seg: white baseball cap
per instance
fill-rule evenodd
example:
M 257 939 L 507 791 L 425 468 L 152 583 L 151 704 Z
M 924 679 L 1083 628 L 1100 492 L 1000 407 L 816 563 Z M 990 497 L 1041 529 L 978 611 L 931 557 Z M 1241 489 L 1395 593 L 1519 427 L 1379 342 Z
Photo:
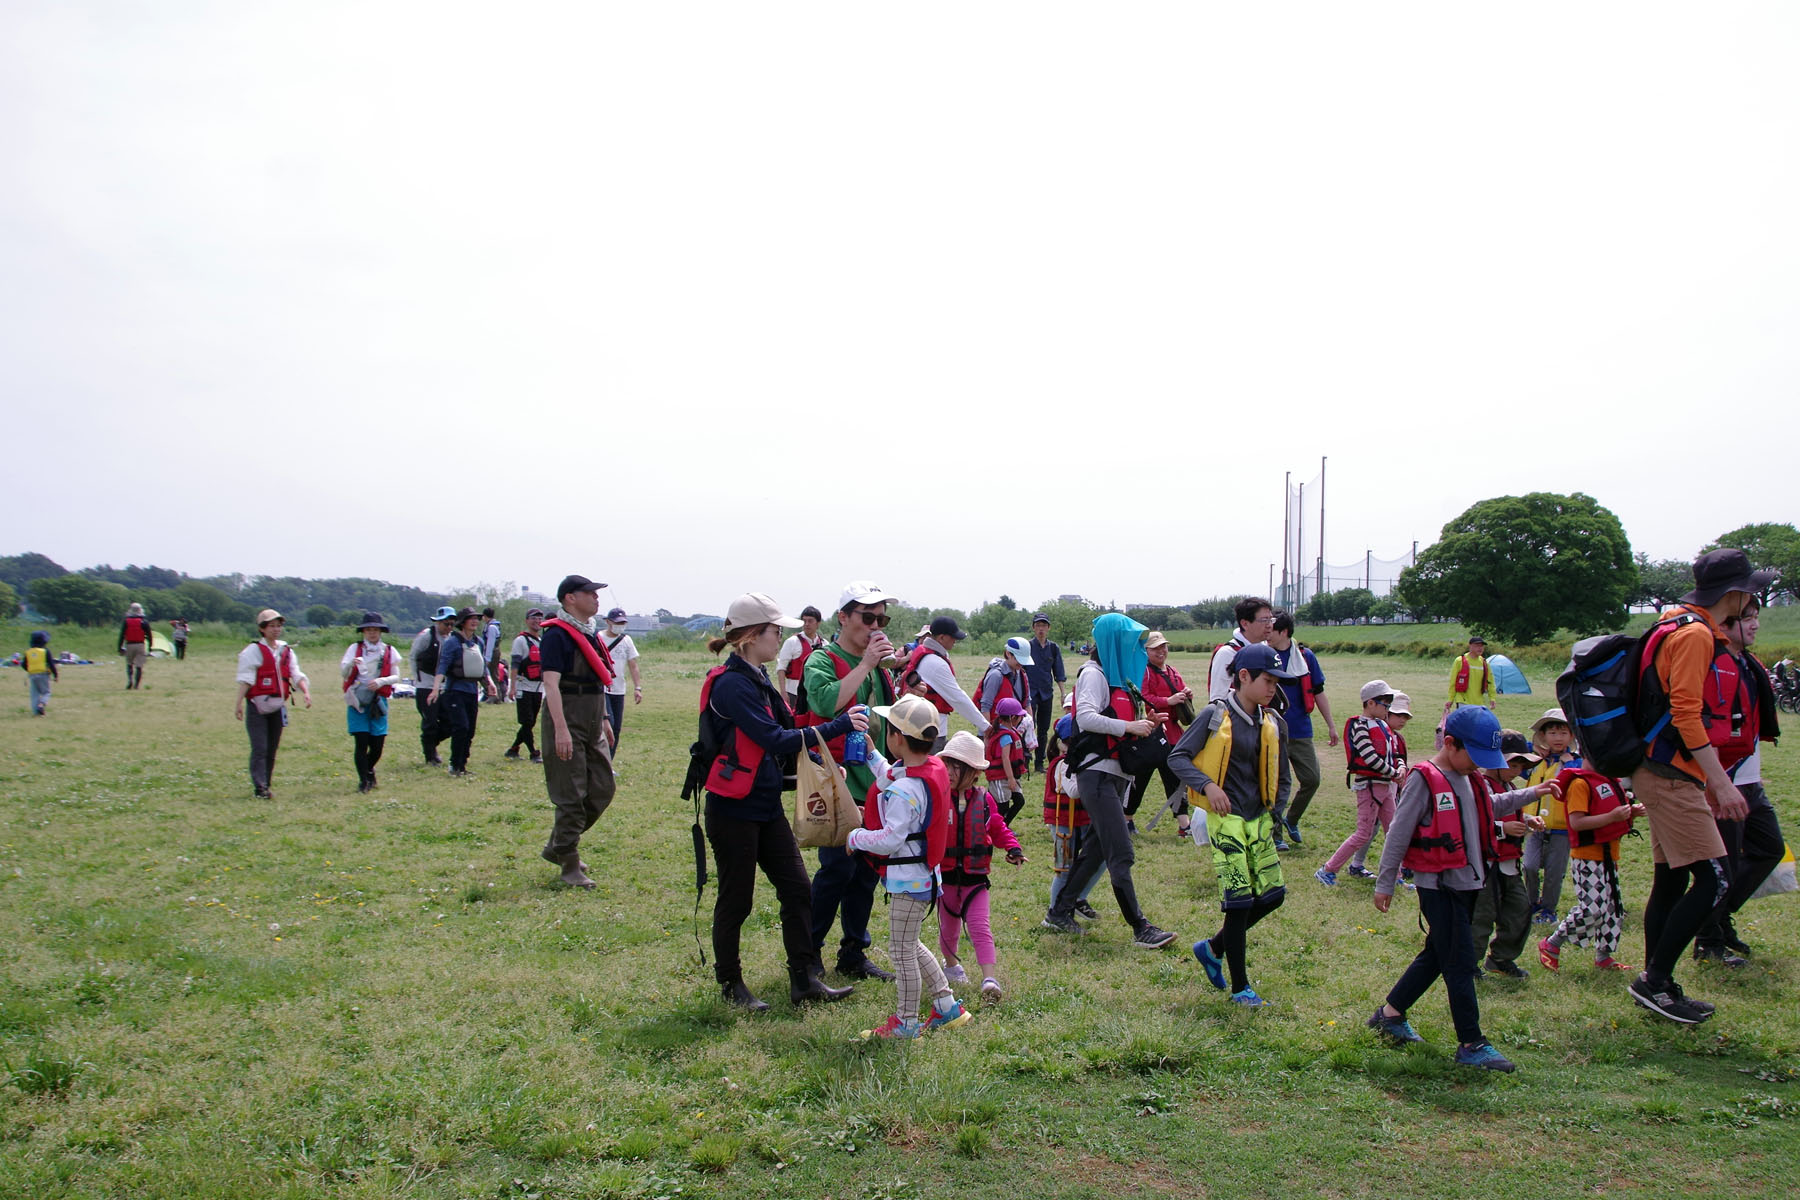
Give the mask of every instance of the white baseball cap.
M 1011 637 L 1005 643 L 1005 649 L 1013 654 L 1017 662 L 1021 665 L 1033 665 L 1033 661 L 1029 647 L 1030 643 L 1028 639 L 1017 637 Z
M 761 624 L 773 624 L 786 628 L 800 628 L 803 621 L 784 615 L 780 605 L 765 593 L 747 593 L 734 600 L 730 606 L 724 626 L 725 632 Z
M 840 594 L 837 610 L 841 612 L 852 604 L 871 606 L 886 602 L 898 602 L 900 598 L 886 592 L 873 582 L 865 580 L 857 580 L 846 584 Z

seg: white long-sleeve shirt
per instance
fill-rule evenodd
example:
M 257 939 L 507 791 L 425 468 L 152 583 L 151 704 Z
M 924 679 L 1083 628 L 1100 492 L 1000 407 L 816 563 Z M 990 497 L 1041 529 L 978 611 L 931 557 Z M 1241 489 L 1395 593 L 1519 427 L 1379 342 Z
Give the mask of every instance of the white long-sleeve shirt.
M 954 711 L 972 724 L 979 735 L 986 736 L 990 724 L 957 681 L 947 656 L 937 653 L 928 653 L 920 658 L 916 668 L 921 680 L 937 694 L 949 701 Z
M 1128 723 L 1111 714 L 1111 691 L 1100 663 L 1088 662 L 1078 671 L 1075 688 L 1075 724 L 1078 730 L 1120 737 L 1128 733 Z M 1080 769 L 1123 776 L 1124 772 L 1116 758 L 1102 758 Z
M 925 828 L 929 793 L 925 781 L 905 776 L 903 765 L 885 760 L 871 748 L 869 764 L 876 778 L 882 824 L 879 829 L 852 829 L 846 844 L 847 849 L 889 856 L 909 856 L 924 852 L 919 843 L 907 839 Z M 888 864 L 883 880 L 888 892 L 916 893 L 929 891 L 937 876 L 922 863 Z
M 261 639 L 248 644 L 240 653 L 237 661 L 236 682 L 254 686 L 257 674 L 263 664 L 262 652 L 257 648 L 268 644 Z M 290 675 L 290 685 L 297 688 L 304 682 L 309 682 L 290 646 L 285 641 L 277 640 L 272 647 L 276 658 L 278 671 L 283 654 L 289 655 L 287 662 Z

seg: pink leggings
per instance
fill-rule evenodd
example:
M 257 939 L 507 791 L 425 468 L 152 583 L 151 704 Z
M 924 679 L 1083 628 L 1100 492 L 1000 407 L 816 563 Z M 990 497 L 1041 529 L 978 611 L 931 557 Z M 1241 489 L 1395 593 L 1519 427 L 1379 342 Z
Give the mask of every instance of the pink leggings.
M 1377 823 L 1385 833 L 1390 827 L 1394 814 L 1397 787 L 1394 783 L 1374 781 L 1368 787 L 1354 790 L 1357 809 L 1357 822 L 1355 830 L 1340 846 L 1326 862 L 1323 869 L 1328 872 L 1334 872 L 1341 868 L 1355 852 L 1367 846 L 1372 839 Z
M 977 963 L 984 969 L 990 969 L 997 963 L 997 956 L 990 926 L 989 888 L 985 886 L 946 885 L 942 887 L 938 903 L 938 911 L 940 920 L 939 949 L 946 962 L 955 959 L 963 926 L 966 922 L 969 940 L 974 948 Z

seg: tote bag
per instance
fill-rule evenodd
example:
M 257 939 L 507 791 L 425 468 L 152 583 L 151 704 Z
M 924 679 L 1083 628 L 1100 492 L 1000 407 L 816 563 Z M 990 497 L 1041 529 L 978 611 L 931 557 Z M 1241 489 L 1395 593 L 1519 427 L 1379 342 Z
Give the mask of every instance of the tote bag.
M 833 760 L 828 747 L 822 739 L 816 749 L 817 759 L 803 748 L 796 758 L 796 787 L 792 825 L 799 847 L 844 846 L 851 830 L 862 825 L 862 816 L 843 773 Z

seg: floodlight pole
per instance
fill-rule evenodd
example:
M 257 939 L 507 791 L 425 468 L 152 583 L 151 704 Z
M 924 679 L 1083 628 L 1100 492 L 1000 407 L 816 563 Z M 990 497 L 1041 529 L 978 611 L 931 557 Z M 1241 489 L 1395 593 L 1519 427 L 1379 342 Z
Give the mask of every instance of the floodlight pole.
M 1325 549 L 1325 479 L 1326 457 L 1322 455 L 1319 488 L 1320 514 L 1318 571 L 1317 593 L 1322 593 L 1324 589 L 1323 576 Z

